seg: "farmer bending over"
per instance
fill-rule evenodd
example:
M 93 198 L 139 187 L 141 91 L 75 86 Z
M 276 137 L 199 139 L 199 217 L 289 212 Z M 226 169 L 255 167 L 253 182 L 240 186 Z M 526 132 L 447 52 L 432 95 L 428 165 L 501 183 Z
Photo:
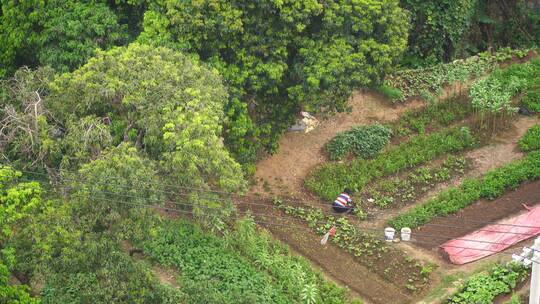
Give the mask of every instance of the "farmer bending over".
M 354 205 L 352 199 L 351 200 L 350 196 L 352 193 L 351 189 L 345 188 L 341 194 L 337 196 L 337 197 L 333 203 L 333 210 L 338 213 L 350 212 L 354 210 Z

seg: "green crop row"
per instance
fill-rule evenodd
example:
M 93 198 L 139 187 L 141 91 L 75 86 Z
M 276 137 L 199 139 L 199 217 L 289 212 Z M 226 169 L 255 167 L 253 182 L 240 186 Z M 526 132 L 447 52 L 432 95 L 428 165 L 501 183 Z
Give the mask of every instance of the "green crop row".
M 535 151 L 527 155 L 523 158 L 488 172 L 483 178 L 470 178 L 463 181 L 460 186 L 448 188 L 440 193 L 435 197 L 430 199 L 424 204 L 408 211 L 390 220 L 389 224 L 398 230 L 404 227 L 415 228 L 427 223 L 436 216 L 445 216 L 456 212 L 462 209 L 481 198 L 494 199 L 503 194 L 506 190 L 516 188 L 523 182 L 536 179 L 540 177 L 540 151 Z
M 518 283 L 523 281 L 527 278 L 529 270 L 524 265 L 512 263 L 508 265 L 496 265 L 491 268 L 487 274 L 484 273 L 472 276 L 459 291 L 459 292 L 445 302 L 449 304 L 467 304 L 471 303 L 480 304 L 488 304 L 492 303 L 496 296 L 509 293 L 515 288 Z
M 178 283 L 187 296 L 189 303 L 331 303 L 336 304 L 345 303 L 345 291 L 324 281 L 322 276 L 314 273 L 306 262 L 291 257 L 280 247 L 271 243 L 269 237 L 260 237 L 249 223 L 240 223 L 236 230 L 222 238 L 203 231 L 193 224 L 183 221 L 166 221 L 158 229 L 153 237 L 143 242 L 144 252 L 161 264 L 178 269 L 179 273 Z
M 305 183 L 306 187 L 322 198 L 329 200 L 334 199 L 345 187 L 349 187 L 354 191 L 360 191 L 368 183 L 374 179 L 392 174 L 404 169 L 413 167 L 431 160 L 446 153 L 462 151 L 475 145 L 477 141 L 467 127 L 454 128 L 430 134 L 414 136 L 410 140 L 400 144 L 371 160 L 356 159 L 351 162 L 346 164 L 332 163 L 323 165 L 314 170 L 308 177 Z
M 470 161 L 462 157 L 457 157 L 450 154 L 443 163 L 437 166 L 429 165 L 424 165 L 401 177 L 397 176 L 387 180 L 383 180 L 367 187 L 362 194 L 362 198 L 367 199 L 371 198 L 374 200 L 372 204 L 380 208 L 385 208 L 399 204 L 406 204 L 414 201 L 434 186 L 442 182 L 450 180 L 454 176 L 463 174 Z M 363 199 L 362 206 L 366 203 Z
M 391 128 L 396 136 L 405 136 L 413 134 L 425 134 L 428 128 L 431 130 L 449 126 L 452 123 L 464 119 L 471 114 L 472 107 L 469 101 L 456 98 L 452 98 L 450 99 L 430 104 L 422 108 L 408 111 L 396 122 L 392 124 Z

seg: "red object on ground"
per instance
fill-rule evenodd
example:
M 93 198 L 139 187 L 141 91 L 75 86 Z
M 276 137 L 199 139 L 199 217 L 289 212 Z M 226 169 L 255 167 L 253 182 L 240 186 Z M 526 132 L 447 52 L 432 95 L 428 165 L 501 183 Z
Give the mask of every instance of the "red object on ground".
M 334 226 L 329 230 L 328 234 L 329 232 L 329 236 L 331 236 L 331 237 L 335 235 L 336 231 L 336 227 Z
M 448 241 L 440 246 L 448 255 L 451 262 L 459 265 L 475 261 L 498 252 L 502 251 L 519 242 L 540 234 L 540 207 L 532 208 L 527 212 L 511 218 L 500 221 L 495 224 L 488 225 L 470 234 Z

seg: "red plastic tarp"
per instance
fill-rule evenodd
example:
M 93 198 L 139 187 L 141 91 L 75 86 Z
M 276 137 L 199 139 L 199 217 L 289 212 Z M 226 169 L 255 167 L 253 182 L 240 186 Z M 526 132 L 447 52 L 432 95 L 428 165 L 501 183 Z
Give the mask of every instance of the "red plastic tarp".
M 475 261 L 503 250 L 519 242 L 540 234 L 540 207 L 536 207 L 523 214 L 507 219 L 500 221 L 495 224 L 488 225 L 472 233 L 449 241 L 440 246 L 448 255 L 451 262 L 459 265 Z

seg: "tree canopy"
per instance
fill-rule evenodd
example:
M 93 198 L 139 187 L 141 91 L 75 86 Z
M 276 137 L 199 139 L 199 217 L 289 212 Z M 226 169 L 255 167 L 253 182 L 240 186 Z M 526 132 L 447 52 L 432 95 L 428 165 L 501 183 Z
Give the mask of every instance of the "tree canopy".
M 277 146 L 277 139 L 301 108 L 311 111 L 343 111 L 346 107 L 346 102 L 354 88 L 371 85 L 379 80 L 392 66 L 405 50 L 408 30 L 408 17 L 396 1 L 363 0 L 355 1 L 328 1 L 324 3 L 315 0 L 293 1 L 229 1 L 212 0 L 206 1 L 165 1 L 152 1 L 144 18 L 144 29 L 139 38 L 141 42 L 168 46 L 195 55 L 219 70 L 230 89 L 231 97 L 227 112 L 229 116 L 226 127 L 227 142 L 237 156 L 249 154 L 252 161 L 258 145 L 273 151 Z M 247 109 L 240 105 L 237 99 L 247 105 Z M 250 130 L 253 118 L 256 127 Z
M 0 14 L 0 64 L 0 77 L 10 75 L 18 67 L 23 65 L 34 66 L 51 66 L 60 72 L 66 72 L 74 69 L 85 63 L 94 53 L 95 49 L 101 48 L 106 49 L 114 45 L 125 44 L 128 38 L 126 27 L 119 24 L 117 15 L 104 3 L 90 1 L 86 2 L 57 0 L 47 1 L 33 0 L 29 1 L 2 1 L 2 14 Z

